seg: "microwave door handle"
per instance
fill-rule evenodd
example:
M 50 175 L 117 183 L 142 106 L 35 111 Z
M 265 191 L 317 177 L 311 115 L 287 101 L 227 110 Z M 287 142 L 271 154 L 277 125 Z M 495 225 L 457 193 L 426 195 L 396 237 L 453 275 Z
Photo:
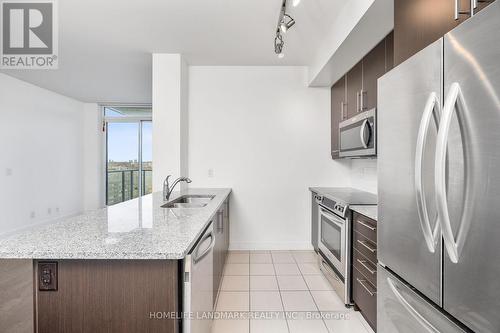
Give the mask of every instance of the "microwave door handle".
M 365 139 L 365 135 L 368 122 L 368 119 L 365 119 L 362 124 L 361 126 L 360 135 L 361 142 L 363 146 L 363 148 L 367 149 L 368 148 L 368 144 Z M 369 143 L 369 138 L 368 141 Z

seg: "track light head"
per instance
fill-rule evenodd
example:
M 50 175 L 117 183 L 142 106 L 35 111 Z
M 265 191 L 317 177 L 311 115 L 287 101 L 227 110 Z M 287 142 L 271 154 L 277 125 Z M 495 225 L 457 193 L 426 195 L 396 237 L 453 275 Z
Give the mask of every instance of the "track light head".
M 282 19 L 280 23 L 280 30 L 284 33 L 285 33 L 295 24 L 295 20 L 289 15 L 288 14 L 284 14 Z

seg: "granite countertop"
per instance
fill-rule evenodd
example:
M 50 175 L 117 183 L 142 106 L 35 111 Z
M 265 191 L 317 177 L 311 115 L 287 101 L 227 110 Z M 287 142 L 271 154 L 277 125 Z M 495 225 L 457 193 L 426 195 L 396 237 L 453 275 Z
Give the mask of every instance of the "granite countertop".
M 161 191 L 146 196 L 101 209 L 86 212 L 77 216 L 63 219 L 53 223 L 36 226 L 0 239 L 0 259 L 14 258 L 21 259 L 183 259 L 231 192 L 231 189 L 191 189 L 173 194 L 171 201 L 182 195 L 189 194 L 216 195 L 206 207 L 195 209 L 169 209 L 160 207 L 164 204 Z
M 349 208 L 354 211 L 372 219 L 376 221 L 378 220 L 378 206 L 376 205 L 353 205 L 349 207 Z
M 372 193 L 352 188 L 346 187 L 311 187 L 308 189 L 312 192 L 328 197 L 333 200 L 343 202 L 343 204 L 348 206 L 353 205 L 376 205 L 378 201 L 377 195 Z

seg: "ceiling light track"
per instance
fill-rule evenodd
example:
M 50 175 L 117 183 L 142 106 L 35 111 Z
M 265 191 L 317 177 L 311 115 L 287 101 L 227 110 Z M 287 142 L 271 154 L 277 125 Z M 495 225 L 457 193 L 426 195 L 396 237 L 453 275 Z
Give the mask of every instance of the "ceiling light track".
M 277 25 L 276 30 L 276 35 L 274 41 L 274 46 L 275 52 L 279 58 L 283 58 L 284 56 L 283 50 L 284 44 L 283 34 L 287 33 L 289 29 L 295 25 L 295 21 L 286 11 L 287 4 L 287 0 L 283 0 L 281 6 Z

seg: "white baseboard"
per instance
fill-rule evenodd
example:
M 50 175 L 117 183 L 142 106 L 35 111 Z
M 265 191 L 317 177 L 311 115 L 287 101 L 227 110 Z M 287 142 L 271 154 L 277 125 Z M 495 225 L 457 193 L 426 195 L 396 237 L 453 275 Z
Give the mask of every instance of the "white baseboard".
M 311 243 L 300 243 L 292 242 L 278 243 L 274 242 L 272 243 L 250 242 L 244 243 L 230 243 L 229 248 L 231 250 L 313 250 L 313 247 Z

